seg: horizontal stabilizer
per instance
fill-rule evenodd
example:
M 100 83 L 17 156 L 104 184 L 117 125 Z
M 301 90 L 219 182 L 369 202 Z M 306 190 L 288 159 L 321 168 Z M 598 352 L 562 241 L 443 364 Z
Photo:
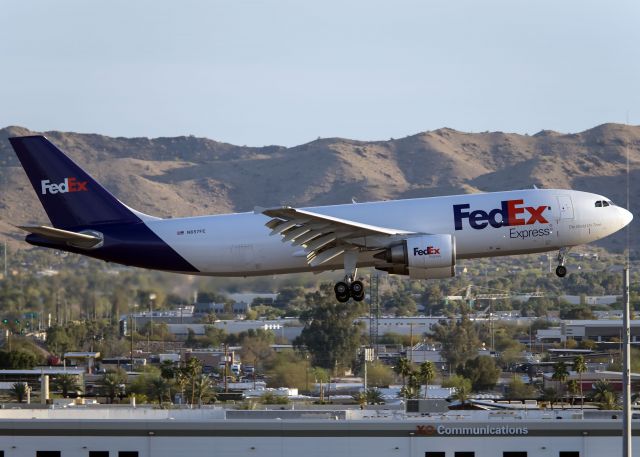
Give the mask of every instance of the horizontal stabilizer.
M 97 234 L 81 233 L 64 230 L 46 226 L 16 226 L 19 228 L 30 233 L 38 235 L 57 243 L 65 243 L 72 246 L 88 249 L 98 247 L 99 244 L 103 242 L 103 238 Z

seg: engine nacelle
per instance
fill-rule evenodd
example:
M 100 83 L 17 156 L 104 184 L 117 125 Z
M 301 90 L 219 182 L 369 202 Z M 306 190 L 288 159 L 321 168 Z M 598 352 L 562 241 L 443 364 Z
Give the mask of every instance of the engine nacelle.
M 390 247 L 381 253 L 376 254 L 375 258 L 382 260 L 392 265 L 377 266 L 376 268 L 394 274 L 408 275 L 413 279 L 437 279 L 455 276 L 455 267 L 456 257 L 455 238 L 448 234 L 437 234 L 412 237 Z

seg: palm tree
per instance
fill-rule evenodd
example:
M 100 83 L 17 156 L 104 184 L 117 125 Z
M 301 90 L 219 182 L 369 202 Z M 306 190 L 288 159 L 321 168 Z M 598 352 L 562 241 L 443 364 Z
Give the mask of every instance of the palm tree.
M 618 397 L 615 392 L 611 391 L 604 391 L 599 405 L 599 409 L 604 410 L 609 410 L 620 409 L 618 402 Z
M 428 396 L 428 389 L 429 383 L 435 379 L 436 374 L 435 365 L 430 361 L 425 361 L 420 365 L 419 376 L 420 381 L 425 383 L 425 387 L 424 398 L 426 399 Z
M 607 392 L 613 392 L 613 388 L 607 380 L 599 380 L 594 383 L 593 390 L 593 394 L 592 396 L 594 401 L 599 402 L 604 402 L 606 397 Z
M 364 409 L 364 408 L 367 403 L 367 397 L 365 392 L 357 392 L 359 393 L 353 395 L 354 400 L 359 404 L 360 409 Z
M 394 367 L 394 372 L 402 377 L 403 388 L 406 387 L 406 378 L 411 372 L 411 368 L 409 360 L 405 357 L 403 357 L 398 360 L 398 363 Z
M 571 396 L 571 403 L 573 406 L 574 402 L 575 396 L 579 391 L 579 384 L 577 380 L 573 379 L 568 381 L 567 386 L 567 390 L 568 392 Z
M 408 379 L 408 383 L 402 388 L 400 392 L 401 396 L 407 399 L 419 398 L 420 384 L 417 373 L 413 371 L 409 373 Z
M 104 390 L 105 396 L 107 396 L 109 400 L 109 403 L 113 403 L 115 397 L 124 393 L 124 383 L 126 379 L 125 376 L 127 376 L 119 372 L 109 372 L 104 375 L 102 379 L 102 383 Z
M 13 396 L 14 396 L 19 403 L 22 403 L 24 399 L 27 394 L 28 387 L 27 383 L 23 382 L 17 382 L 13 384 L 12 385 L 10 391 L 12 395 Z
M 56 376 L 54 380 L 54 385 L 57 390 L 61 391 L 63 398 L 67 398 L 70 391 L 76 391 L 81 390 L 77 375 L 65 373 Z
M 559 381 L 563 387 L 569 376 L 569 372 L 568 371 L 565 362 L 560 361 L 555 364 L 554 368 L 554 372 L 552 376 L 552 380 Z
M 196 385 L 196 380 L 202 372 L 202 365 L 200 361 L 194 357 L 192 357 L 187 361 L 186 365 L 182 370 L 185 376 L 191 384 L 191 399 L 190 404 L 193 405 L 195 401 Z
M 579 376 L 579 388 L 581 400 L 581 409 L 583 409 L 584 404 L 584 400 L 582 382 L 582 374 L 587 371 L 587 368 L 584 356 L 579 355 L 574 358 L 573 366 L 575 371 Z
M 170 392 L 171 384 L 168 380 L 161 376 L 153 378 L 150 382 L 149 387 L 149 393 L 150 397 L 157 399 L 159 405 L 162 409 L 163 401 Z
M 203 402 L 211 398 L 216 398 L 212 391 L 213 386 L 211 380 L 207 375 L 203 374 L 199 374 L 191 380 L 190 392 L 188 392 L 192 399 L 193 404 L 197 403 L 200 407 Z
M 174 365 L 174 362 L 170 360 L 164 360 L 160 366 L 160 370 L 161 374 L 162 377 L 168 380 L 173 379 L 176 375 L 176 369 Z
M 377 388 L 371 388 L 366 391 L 365 396 L 366 394 L 367 403 L 372 405 L 383 404 L 385 403 L 381 393 Z

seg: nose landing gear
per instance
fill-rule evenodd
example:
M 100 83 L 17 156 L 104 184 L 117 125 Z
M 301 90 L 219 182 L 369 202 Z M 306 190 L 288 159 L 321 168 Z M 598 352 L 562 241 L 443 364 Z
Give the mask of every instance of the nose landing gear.
M 555 271 L 557 276 L 561 278 L 565 277 L 567 273 L 567 268 L 564 266 L 565 262 L 566 255 L 570 249 L 566 248 L 561 248 L 559 251 L 557 258 L 559 264 L 556 269 Z

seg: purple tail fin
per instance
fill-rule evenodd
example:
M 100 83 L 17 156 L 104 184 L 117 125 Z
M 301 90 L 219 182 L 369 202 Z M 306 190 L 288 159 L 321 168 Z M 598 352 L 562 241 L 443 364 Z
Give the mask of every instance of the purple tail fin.
M 139 218 L 53 144 L 42 135 L 8 138 L 48 216 L 55 227 L 67 228 L 100 224 L 140 222 Z

